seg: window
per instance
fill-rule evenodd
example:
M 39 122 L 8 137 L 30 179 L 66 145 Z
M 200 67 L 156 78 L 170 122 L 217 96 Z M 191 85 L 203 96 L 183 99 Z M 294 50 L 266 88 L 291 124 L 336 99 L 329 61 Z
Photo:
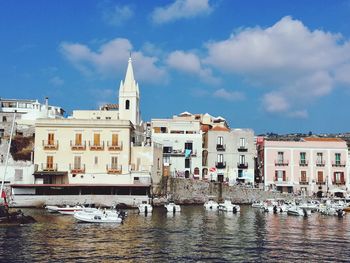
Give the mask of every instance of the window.
M 112 134 L 112 146 L 118 146 L 118 134 Z
M 74 168 L 75 169 L 80 169 L 81 167 L 81 156 L 74 156 L 74 166 L 73 164 Z
M 94 139 L 93 144 L 95 146 L 99 146 L 100 144 L 100 134 L 99 133 L 95 133 L 94 135 Z
M 111 117 L 106 117 L 107 120 L 111 120 Z
M 7 122 L 7 117 L 5 116 L 2 117 L 2 122 Z
M 96 119 L 100 119 L 102 118 L 98 116 L 97 118 L 96 116 Z
M 223 154 L 218 154 L 217 157 L 217 162 L 219 163 L 223 163 L 224 159 Z
M 81 146 L 82 144 L 82 134 L 81 133 L 77 133 L 76 135 L 75 133 L 75 145 Z
M 165 127 L 160 127 L 160 132 L 163 133 L 167 133 L 167 128 Z
M 157 168 L 159 171 L 160 167 L 160 158 L 158 158 L 157 163 Z
M 130 106 L 130 101 L 128 100 L 126 100 L 125 105 L 125 109 L 129 110 Z
M 21 169 L 15 169 L 15 181 L 22 181 L 23 179 L 23 170 Z
M 276 171 L 275 172 L 275 180 L 278 181 L 286 181 L 286 172 L 282 170 L 278 170 Z
M 246 144 L 246 142 L 245 138 L 240 138 L 240 144 L 239 144 L 241 148 L 244 148 Z
M 98 165 L 98 156 L 95 156 L 94 159 L 94 165 Z
M 304 152 L 300 152 L 300 164 L 306 164 L 306 153 Z
M 4 129 L 0 129 L 0 138 L 4 136 Z
M 222 136 L 218 136 L 217 139 L 217 145 L 223 145 L 223 137 Z
M 163 159 L 163 163 L 166 164 L 170 164 L 170 156 L 164 156 Z
M 185 150 L 192 150 L 193 149 L 193 145 L 192 142 L 186 142 L 185 145 Z
M 320 164 L 318 165 L 323 164 L 323 153 L 319 152 L 317 154 L 316 164 Z
M 306 182 L 307 180 L 306 175 L 306 171 L 301 171 L 301 182 Z
M 112 156 L 111 159 L 111 168 L 113 169 L 117 169 L 118 167 L 118 160 L 116 156 Z
M 47 156 L 47 161 L 46 168 L 49 169 L 53 169 L 53 156 Z
M 323 183 L 324 182 L 323 177 L 323 171 L 318 171 L 317 174 L 317 183 Z
M 48 145 L 54 145 L 54 134 L 52 133 L 48 133 Z
M 277 158 L 277 162 L 280 164 L 282 164 L 284 160 L 284 153 L 282 152 L 278 152 Z
M 245 155 L 240 155 L 239 158 L 239 163 L 241 164 L 245 164 Z
M 194 170 L 194 175 L 199 175 L 199 171 L 200 172 L 198 167 L 197 166 Z
M 189 158 L 185 158 L 185 168 L 190 168 L 190 159 Z
M 333 183 L 339 184 L 343 184 L 345 183 L 344 172 L 334 172 L 334 178 Z
M 336 165 L 340 165 L 341 163 L 341 154 L 339 153 L 335 153 L 335 163 Z
M 172 151 L 172 147 L 168 146 L 164 146 L 163 149 L 163 153 L 171 153 Z

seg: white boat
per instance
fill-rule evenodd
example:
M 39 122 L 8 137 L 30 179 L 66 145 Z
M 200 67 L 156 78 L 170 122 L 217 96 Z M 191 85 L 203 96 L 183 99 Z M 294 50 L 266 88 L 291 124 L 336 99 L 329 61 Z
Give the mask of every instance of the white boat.
M 233 203 L 229 200 L 225 200 L 224 203 L 220 203 L 218 207 L 219 210 L 222 211 L 229 212 L 233 212 L 235 213 L 240 211 L 240 207 L 239 205 L 231 204 Z
M 213 200 L 208 200 L 208 201 L 204 203 L 204 206 L 206 210 L 217 210 L 219 205 L 218 203 Z
M 169 203 L 165 205 L 165 207 L 167 210 L 167 212 L 171 212 L 175 213 L 176 212 L 180 212 L 181 210 L 181 209 L 180 205 L 177 205 L 173 202 L 169 202 Z
M 263 206 L 263 202 L 259 201 L 254 201 L 256 202 L 253 202 L 251 206 L 254 208 L 261 208 Z
M 147 203 L 141 203 L 143 204 L 139 204 L 138 207 L 140 213 L 152 213 L 153 209 L 152 205 Z
M 98 210 L 94 212 L 79 211 L 75 213 L 74 214 L 74 218 L 78 220 L 78 221 L 92 223 L 121 223 L 122 219 L 120 215 L 117 211 L 105 210 Z
M 311 210 L 301 209 L 300 207 L 296 206 L 292 206 L 288 208 L 287 213 L 288 215 L 301 216 L 307 217 L 307 216 L 311 214 Z
M 58 213 L 58 208 L 60 207 L 56 206 L 45 206 L 45 210 L 46 208 L 48 212 L 51 213 Z

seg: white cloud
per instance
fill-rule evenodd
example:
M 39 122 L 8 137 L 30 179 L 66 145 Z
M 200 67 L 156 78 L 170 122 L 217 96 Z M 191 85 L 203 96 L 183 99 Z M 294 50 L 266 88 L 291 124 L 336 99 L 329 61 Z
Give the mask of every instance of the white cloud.
M 60 86 L 64 84 L 64 80 L 61 78 L 57 76 L 53 77 L 49 80 L 49 83 L 55 86 Z
M 152 19 L 154 23 L 159 24 L 165 23 L 185 18 L 191 18 L 202 15 L 207 15 L 212 12 L 212 8 L 209 3 L 209 0 L 177 0 L 169 5 L 165 7 L 158 7 L 153 11 L 152 15 Z
M 102 44 L 96 52 L 92 50 L 86 45 L 78 43 L 73 43 L 63 42 L 60 46 L 60 51 L 68 61 L 84 74 L 98 74 L 103 77 L 107 77 L 114 76 L 118 73 L 125 73 L 129 53 L 132 49 L 132 46 L 128 39 L 117 38 Z M 162 83 L 166 78 L 166 72 L 155 64 L 157 63 L 157 58 L 143 55 L 143 53 L 139 51 L 134 51 L 132 55 L 136 81 L 141 81 L 157 83 Z
M 207 67 L 205 69 L 202 65 L 200 60 L 198 56 L 192 53 L 177 50 L 169 54 L 169 55 L 166 60 L 166 64 L 170 67 L 176 69 L 176 70 L 199 76 L 203 81 L 215 84 L 219 82 L 219 80 L 213 76 L 211 69 Z
M 231 73 L 239 74 L 252 84 L 268 90 L 263 99 L 263 105 L 268 112 L 300 112 L 293 115 L 307 116 L 304 110 L 295 110 L 296 108 L 305 107 L 311 102 L 330 93 L 340 81 L 350 84 L 350 43 L 344 40 L 341 35 L 318 30 L 310 30 L 300 21 L 288 17 L 284 17 L 274 25 L 265 29 L 259 27 L 242 29 L 225 40 L 207 43 L 208 55 L 204 62 L 221 70 Z
M 228 91 L 222 88 L 215 91 L 213 95 L 214 95 L 214 97 L 220 98 L 229 101 L 234 101 L 241 100 L 245 99 L 245 95 L 241 92 L 237 91 Z
M 117 5 L 112 7 L 110 6 L 104 8 L 102 15 L 103 20 L 108 24 L 114 26 L 119 26 L 123 24 L 126 21 L 133 17 L 134 13 L 133 9 L 129 6 L 128 5 L 122 6 Z

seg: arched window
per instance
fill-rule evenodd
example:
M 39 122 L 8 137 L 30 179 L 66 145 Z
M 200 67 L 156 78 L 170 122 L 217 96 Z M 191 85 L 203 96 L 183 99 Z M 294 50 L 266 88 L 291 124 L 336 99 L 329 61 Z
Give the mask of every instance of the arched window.
M 127 108 L 127 111 L 130 107 L 130 101 L 128 100 L 126 100 L 125 107 L 126 110 Z

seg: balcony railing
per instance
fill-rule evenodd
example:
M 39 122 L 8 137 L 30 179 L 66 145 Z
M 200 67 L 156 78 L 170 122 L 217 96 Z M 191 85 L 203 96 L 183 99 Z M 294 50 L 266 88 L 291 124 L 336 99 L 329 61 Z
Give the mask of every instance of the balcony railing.
M 249 149 L 245 146 L 239 146 L 237 150 L 240 152 L 247 152 L 248 150 Z
M 186 151 L 181 149 L 179 150 L 172 149 L 174 150 L 167 152 L 163 152 L 163 155 L 166 156 L 182 157 L 185 156 Z M 197 150 L 191 151 L 191 156 L 196 156 L 197 154 Z
M 275 160 L 275 166 L 288 166 L 289 165 L 289 161 L 287 160 Z
M 321 185 L 325 185 L 326 184 L 325 180 L 318 180 L 317 179 L 316 184 Z
M 282 178 L 284 177 L 275 177 L 274 180 L 274 182 L 279 182 L 286 183 L 290 181 L 288 179 L 290 178 L 286 177 Z
M 345 181 L 340 180 L 336 180 L 334 181 L 333 179 L 332 184 L 335 185 L 345 185 Z
M 121 174 L 122 172 L 122 166 L 120 165 L 121 166 L 115 165 L 106 165 L 106 170 L 108 174 Z
M 57 163 L 41 163 L 41 170 L 44 171 L 53 171 L 51 172 L 57 171 Z
M 104 149 L 104 142 L 97 144 L 92 143 L 94 142 L 89 141 L 89 144 L 90 150 L 97 151 L 105 150 Z
M 51 141 L 43 140 L 42 143 L 44 150 L 57 150 L 58 148 L 58 143 L 57 139 L 56 141 Z
M 221 169 L 226 168 L 226 162 L 216 162 L 215 164 L 216 168 Z
M 69 169 L 72 175 L 73 174 L 85 173 L 85 164 L 83 164 L 79 166 L 74 165 L 70 164 L 69 165 Z
M 306 160 L 300 160 L 299 162 L 299 166 L 304 166 L 302 167 L 308 166 L 308 161 Z
M 118 142 L 117 144 L 112 144 L 112 143 L 108 141 L 107 143 L 107 147 L 109 151 L 121 151 L 123 149 L 123 145 L 122 142 Z
M 319 167 L 324 167 L 325 165 L 325 161 L 323 160 L 319 161 L 316 161 L 316 166 Z
M 239 162 L 238 161 L 237 166 L 239 169 L 247 169 L 248 167 L 248 163 L 246 162 L 243 163 Z
M 346 166 L 346 162 L 344 161 L 336 161 L 332 163 L 332 166 L 335 167 L 345 167 Z
M 80 144 L 76 142 L 70 141 L 71 150 L 86 150 L 86 141 L 82 141 Z
M 307 177 L 305 178 L 299 178 L 299 184 L 302 185 L 308 185 L 309 183 L 309 178 Z
M 217 151 L 225 151 L 226 149 L 226 145 L 222 144 L 217 144 L 216 147 Z

